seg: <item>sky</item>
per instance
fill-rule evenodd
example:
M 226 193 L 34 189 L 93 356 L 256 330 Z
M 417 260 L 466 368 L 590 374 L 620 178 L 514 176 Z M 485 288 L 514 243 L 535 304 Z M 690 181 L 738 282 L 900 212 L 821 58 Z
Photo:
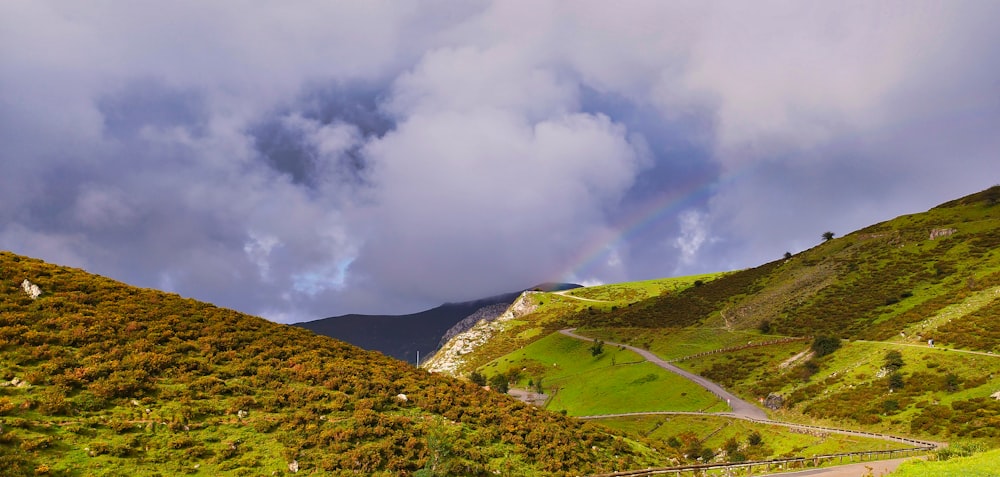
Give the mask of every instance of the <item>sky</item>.
M 752 267 L 815 246 L 827 230 L 840 235 L 903 214 L 914 213 L 1000 183 L 1000 2 L 990 1 L 524 1 L 114 1 L 4 0 L 0 13 L 0 248 L 288 323 L 350 313 L 405 313 L 557 281 L 596 284 Z

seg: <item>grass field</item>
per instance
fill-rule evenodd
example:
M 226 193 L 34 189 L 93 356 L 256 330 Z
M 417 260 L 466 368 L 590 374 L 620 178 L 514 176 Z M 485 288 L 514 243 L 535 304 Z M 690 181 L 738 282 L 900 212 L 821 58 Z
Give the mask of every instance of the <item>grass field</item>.
M 944 461 L 913 461 L 904 463 L 890 475 L 893 477 L 1000 477 L 1000 450 L 994 450 L 967 457 L 954 458 Z
M 535 383 L 541 378 L 545 392 L 552 396 L 545 407 L 577 416 L 648 411 L 724 411 L 724 406 L 718 398 L 687 380 L 645 361 L 633 352 L 605 345 L 603 354 L 592 356 L 589 343 L 553 333 L 519 350 L 497 359 L 482 368 L 483 374 L 490 376 L 515 370 L 517 387 L 529 387 L 529 381 Z

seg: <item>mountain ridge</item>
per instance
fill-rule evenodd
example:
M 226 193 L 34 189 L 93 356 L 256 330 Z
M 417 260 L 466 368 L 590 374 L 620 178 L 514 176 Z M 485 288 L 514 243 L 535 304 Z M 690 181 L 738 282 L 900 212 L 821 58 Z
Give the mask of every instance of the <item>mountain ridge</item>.
M 384 315 L 350 314 L 297 323 L 293 324 L 323 335 L 343 340 L 365 349 L 379 351 L 389 356 L 405 361 L 415 362 L 418 353 L 427 358 L 441 346 L 442 338 L 460 322 L 485 307 L 493 305 L 510 305 L 524 290 L 537 290 L 556 291 L 576 288 L 581 285 L 566 283 L 543 283 L 527 289 L 462 302 L 446 303 L 424 311 L 400 315 Z

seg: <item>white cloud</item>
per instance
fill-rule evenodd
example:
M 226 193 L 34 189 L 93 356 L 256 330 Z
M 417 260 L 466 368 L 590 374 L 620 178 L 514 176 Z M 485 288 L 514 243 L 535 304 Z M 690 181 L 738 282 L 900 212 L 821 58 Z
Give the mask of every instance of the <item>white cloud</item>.
M 679 266 L 699 271 L 755 264 L 815 240 L 824 229 L 846 232 L 896 213 L 913 212 L 992 184 L 1000 138 L 994 132 L 999 119 L 996 5 L 976 2 L 738 3 L 690 2 L 453 2 L 444 0 L 410 6 L 392 2 L 264 4 L 180 1 L 152 8 L 133 2 L 55 3 L 16 0 L 0 3 L 0 246 L 149 286 L 167 286 L 175 291 L 284 320 L 350 312 L 413 311 L 415 306 L 511 290 L 577 271 L 578 260 L 599 241 L 615 243 L 614 263 L 595 259 L 583 275 L 601 281 L 669 274 Z M 636 204 L 676 195 L 675 190 L 695 190 L 668 210 L 685 211 L 632 233 L 629 217 Z M 658 260 L 665 236 L 680 255 Z M 692 187 L 715 175 L 715 188 Z
M 692 210 L 687 210 L 680 214 L 679 218 L 680 228 L 679 234 L 673 241 L 673 246 L 680 250 L 680 261 L 681 265 L 689 265 L 695 262 L 698 256 L 699 251 L 709 238 L 709 232 L 706 225 L 704 215 L 698 211 Z

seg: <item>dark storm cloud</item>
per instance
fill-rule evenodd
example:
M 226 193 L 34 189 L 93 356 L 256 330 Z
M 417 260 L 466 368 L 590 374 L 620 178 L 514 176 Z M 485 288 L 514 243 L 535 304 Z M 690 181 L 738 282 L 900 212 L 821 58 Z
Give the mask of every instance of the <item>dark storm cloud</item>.
M 0 4 L 0 247 L 289 322 L 349 312 L 398 312 L 530 286 L 543 280 L 612 281 L 751 266 L 814 245 L 826 229 L 841 233 L 904 213 L 915 212 L 997 183 L 1000 62 L 996 54 L 998 6 L 975 2 L 785 3 L 751 4 L 636 2 L 609 8 L 605 2 L 431 2 L 413 6 L 390 2 L 263 4 L 200 2 L 86 4 L 16 1 Z
M 269 165 L 281 173 L 288 174 L 294 182 L 315 188 L 322 185 L 323 156 L 328 153 L 322 141 L 318 142 L 312 139 L 318 129 L 347 125 L 350 130 L 344 133 L 358 135 L 358 141 L 338 152 L 335 164 L 324 164 L 339 170 L 339 176 L 354 183 L 363 182 L 367 163 L 360 150 L 360 146 L 368 139 L 382 136 L 393 127 L 393 121 L 378 108 L 379 91 L 372 91 L 361 88 L 346 88 L 335 84 L 324 87 L 311 89 L 290 105 L 266 116 L 261 123 L 249 129 L 256 148 Z

